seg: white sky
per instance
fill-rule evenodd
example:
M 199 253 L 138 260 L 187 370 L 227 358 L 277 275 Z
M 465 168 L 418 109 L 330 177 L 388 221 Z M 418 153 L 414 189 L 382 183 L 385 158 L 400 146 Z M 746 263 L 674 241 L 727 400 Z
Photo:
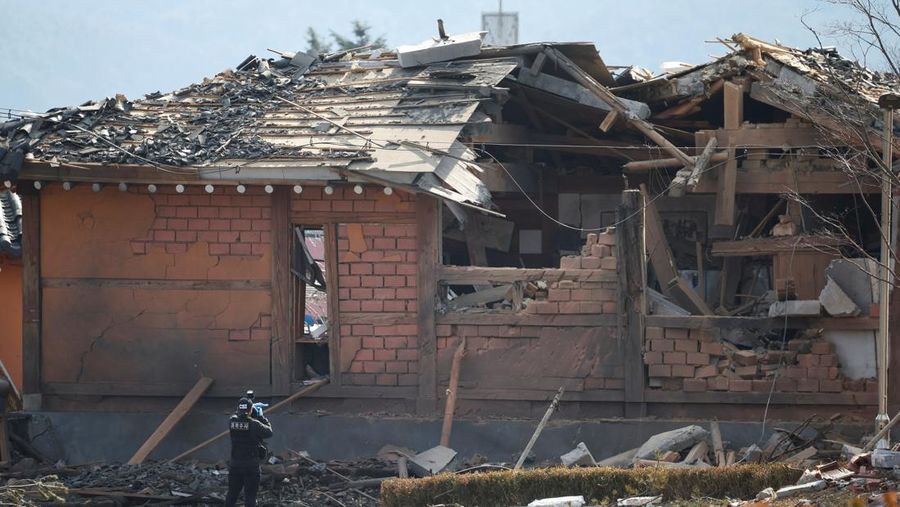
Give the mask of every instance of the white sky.
M 0 0 L 0 121 L 5 107 L 42 111 L 55 106 L 72 105 L 122 92 L 132 99 L 149 92 L 173 90 L 239 64 L 248 54 L 270 55 L 265 49 L 306 50 L 305 33 L 310 25 L 326 35 L 330 29 L 348 36 L 352 19 L 361 19 L 372 25 L 374 35 L 385 35 L 390 46 L 416 43 L 436 35 L 436 18 L 443 18 L 449 34 L 480 30 L 480 12 L 497 10 L 497 0 L 452 0 L 444 2 L 372 0 L 269 0 L 256 2 L 232 0 L 98 0 L 77 2 L 62 0 Z M 658 72 L 661 61 L 674 60 L 699 63 L 726 52 L 724 46 L 703 42 L 740 32 L 798 47 L 815 46 L 814 37 L 800 23 L 804 13 L 815 27 L 841 16 L 839 9 L 817 0 L 505 0 L 503 10 L 519 12 L 519 42 L 550 41 L 593 41 L 608 65 L 638 64 Z

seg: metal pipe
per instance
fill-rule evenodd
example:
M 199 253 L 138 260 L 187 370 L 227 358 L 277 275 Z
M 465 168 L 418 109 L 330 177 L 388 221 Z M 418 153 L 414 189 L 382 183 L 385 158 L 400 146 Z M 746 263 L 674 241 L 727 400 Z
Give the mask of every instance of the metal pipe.
M 877 427 L 881 430 L 887 425 L 889 418 L 887 413 L 888 395 L 888 364 L 890 336 L 889 331 L 889 319 L 891 272 L 890 267 L 891 251 L 890 247 L 892 226 L 891 222 L 892 196 L 890 167 L 892 167 L 893 110 L 888 107 L 884 109 L 884 128 L 882 153 L 884 164 L 882 179 L 881 206 L 881 238 L 879 294 L 878 368 L 878 393 L 879 409 L 876 419 Z M 890 433 L 886 431 L 884 437 L 877 444 L 877 448 L 890 448 Z

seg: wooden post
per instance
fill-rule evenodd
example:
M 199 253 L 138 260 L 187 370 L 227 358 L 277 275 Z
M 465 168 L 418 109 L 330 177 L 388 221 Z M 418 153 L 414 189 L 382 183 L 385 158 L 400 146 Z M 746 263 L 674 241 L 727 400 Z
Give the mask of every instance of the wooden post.
M 330 378 L 332 383 L 338 386 L 342 385 L 340 356 L 341 332 L 340 328 L 341 318 L 339 301 L 338 250 L 338 224 L 330 223 L 323 226 L 326 270 L 325 274 L 327 294 L 329 327 L 328 334 L 330 369 Z
M 440 215 L 439 204 L 436 199 L 419 194 L 416 198 L 416 236 L 418 244 L 417 323 L 419 342 L 419 362 L 417 412 L 422 415 L 433 414 L 437 409 L 437 384 L 436 380 L 437 358 L 437 346 L 435 317 L 437 290 L 437 274 L 440 263 Z
M 158 445 L 191 409 L 213 383 L 213 379 L 208 377 L 201 377 L 195 385 L 185 396 L 137 451 L 127 463 L 130 465 L 141 464 Z
M 643 290 L 645 274 L 645 262 L 643 230 L 643 216 L 641 191 L 635 189 L 623 191 L 622 202 L 617 211 L 616 220 L 619 224 L 617 228 L 616 254 L 618 262 L 619 327 L 620 345 L 624 367 L 624 417 L 641 417 L 645 415 L 644 391 L 646 382 L 642 353 L 644 331 L 643 326 Z
M 41 274 L 40 261 L 41 233 L 40 192 L 25 185 L 20 192 L 23 204 L 22 240 L 23 246 L 22 257 L 23 269 L 22 273 L 23 281 L 23 326 L 22 330 L 23 350 L 23 402 L 27 402 L 27 398 L 37 399 L 37 405 L 40 405 L 41 380 Z M 30 406 L 25 408 L 32 409 L 41 407 Z
M 449 447 L 449 442 L 452 429 L 454 415 L 455 411 L 460 372 L 461 361 L 465 353 L 466 337 L 462 336 L 452 360 L 451 370 L 447 394 L 442 431 L 440 441 L 440 446 Z
M 723 169 L 718 172 L 718 189 L 716 197 L 715 218 L 715 225 L 734 225 L 736 183 L 737 179 L 737 162 L 733 136 L 729 136 L 727 144 L 728 159 Z M 726 82 L 724 86 L 723 98 L 724 104 L 724 124 L 726 129 L 739 129 L 743 121 L 743 107 L 745 87 L 744 83 Z
M 726 464 L 726 457 L 719 425 L 717 420 L 713 420 L 711 423 L 711 437 L 716 458 L 716 463 L 718 467 L 724 467 Z
M 290 306 L 291 296 L 290 259 L 291 237 L 292 233 L 290 223 L 290 193 L 286 186 L 276 186 L 271 198 L 272 260 L 272 293 L 271 297 L 272 309 L 272 360 L 272 393 L 280 395 L 289 394 L 292 374 L 292 357 L 293 339 L 290 320 L 291 310 Z
M 516 470 L 521 469 L 524 462 L 548 421 L 559 405 L 561 398 L 565 391 L 565 387 L 561 386 L 551 402 L 551 403 L 535 430 L 514 467 Z

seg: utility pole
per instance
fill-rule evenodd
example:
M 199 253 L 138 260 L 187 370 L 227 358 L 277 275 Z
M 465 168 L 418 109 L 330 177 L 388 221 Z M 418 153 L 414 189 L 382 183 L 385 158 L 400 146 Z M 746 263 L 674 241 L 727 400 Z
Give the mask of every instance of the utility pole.
M 876 421 L 877 429 L 882 430 L 890 418 L 887 412 L 888 396 L 888 370 L 890 346 L 889 312 L 891 287 L 893 283 L 891 264 L 892 198 L 892 170 L 893 122 L 894 110 L 900 107 L 900 95 L 886 94 L 879 97 L 879 105 L 883 110 L 883 123 L 884 121 L 882 156 L 883 166 L 881 193 L 881 237 L 879 295 L 879 328 L 877 346 L 878 401 L 879 405 Z M 889 432 L 876 444 L 876 448 L 890 448 L 890 434 Z

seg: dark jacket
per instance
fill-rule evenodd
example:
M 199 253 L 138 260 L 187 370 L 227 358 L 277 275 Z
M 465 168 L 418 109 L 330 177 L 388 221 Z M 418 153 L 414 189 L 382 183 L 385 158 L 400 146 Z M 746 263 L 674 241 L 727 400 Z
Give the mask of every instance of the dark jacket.
M 229 421 L 229 429 L 231 441 L 231 457 L 230 466 L 235 467 L 247 467 L 258 466 L 265 455 L 266 450 L 263 440 L 271 437 L 273 433 L 270 422 L 263 416 L 250 417 L 249 415 L 234 414 Z

